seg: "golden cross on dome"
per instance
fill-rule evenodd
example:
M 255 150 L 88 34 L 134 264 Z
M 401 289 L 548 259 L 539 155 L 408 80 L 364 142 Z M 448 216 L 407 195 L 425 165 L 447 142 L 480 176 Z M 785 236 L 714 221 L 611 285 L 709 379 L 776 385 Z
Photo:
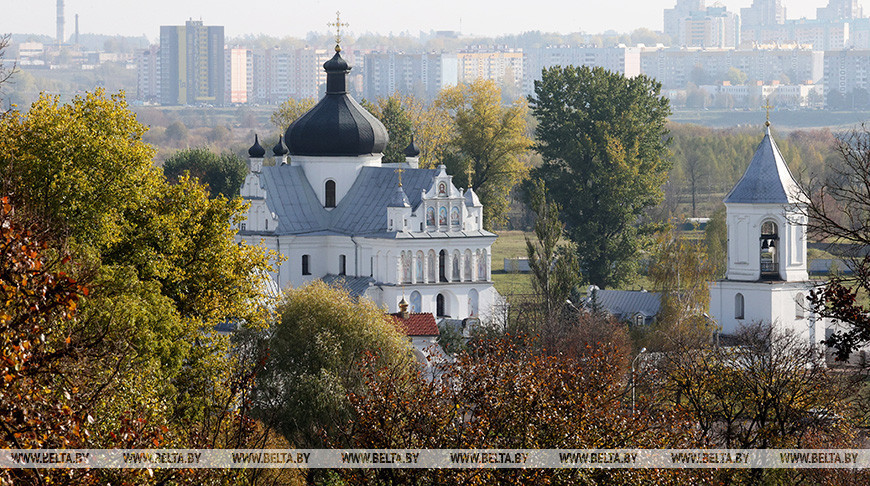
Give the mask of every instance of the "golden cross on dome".
M 774 107 L 770 105 L 770 99 L 768 96 L 765 101 L 766 101 L 765 105 L 761 107 L 765 109 L 766 109 L 766 119 L 765 126 L 770 126 L 770 109 Z
M 402 173 L 403 173 L 405 169 L 401 166 L 395 169 L 395 171 L 398 176 L 398 184 L 401 188 L 402 184 Z
M 341 27 L 349 27 L 349 23 L 342 23 L 340 19 L 340 11 L 336 11 L 336 18 L 335 22 L 326 23 L 330 27 L 335 27 L 336 31 L 335 36 L 336 48 L 335 46 L 336 53 L 341 51 L 340 45 L 341 39 Z

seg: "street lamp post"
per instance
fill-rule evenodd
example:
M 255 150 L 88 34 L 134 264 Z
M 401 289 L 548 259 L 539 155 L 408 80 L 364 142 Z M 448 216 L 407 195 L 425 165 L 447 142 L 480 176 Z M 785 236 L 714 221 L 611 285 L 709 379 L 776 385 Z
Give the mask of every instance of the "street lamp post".
M 631 368 L 631 383 L 632 405 L 632 417 L 635 413 L 636 396 L 635 393 L 635 366 L 637 361 L 643 353 L 647 352 L 647 348 L 643 347 L 637 355 L 632 361 Z

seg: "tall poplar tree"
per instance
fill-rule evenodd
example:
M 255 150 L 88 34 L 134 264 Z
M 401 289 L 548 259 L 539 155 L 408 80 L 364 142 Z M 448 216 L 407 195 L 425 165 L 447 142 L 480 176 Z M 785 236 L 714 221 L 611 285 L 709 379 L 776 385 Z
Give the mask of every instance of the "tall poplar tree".
M 651 232 L 640 222 L 645 210 L 659 202 L 671 163 L 668 157 L 668 131 L 666 121 L 670 111 L 668 100 L 660 95 L 661 84 L 645 76 L 631 78 L 599 68 L 567 66 L 544 69 L 542 80 L 535 83 L 535 93 L 530 99 L 532 110 L 538 121 L 536 129 L 537 149 L 544 159 L 543 165 L 534 171 L 533 178 L 543 178 L 553 199 L 564 209 L 561 214 L 569 236 L 577 245 L 578 260 L 584 277 L 588 282 L 603 287 L 612 287 L 628 281 L 634 273 L 641 242 Z

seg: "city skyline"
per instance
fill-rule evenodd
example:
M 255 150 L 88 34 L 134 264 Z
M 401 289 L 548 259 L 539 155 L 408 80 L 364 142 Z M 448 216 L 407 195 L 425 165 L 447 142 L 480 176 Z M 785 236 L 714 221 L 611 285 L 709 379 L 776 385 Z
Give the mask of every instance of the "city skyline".
M 675 0 L 629 1 L 590 5 L 586 2 L 569 2 L 562 0 L 546 0 L 536 3 L 534 11 L 526 11 L 527 5 L 514 0 L 497 2 L 489 0 L 470 3 L 450 0 L 425 5 L 391 0 L 374 0 L 363 5 L 319 2 L 306 3 L 305 11 L 295 19 L 288 13 L 286 22 L 276 22 L 276 10 L 293 11 L 293 7 L 263 0 L 253 0 L 242 4 L 220 1 L 190 0 L 179 3 L 160 0 L 149 2 L 110 2 L 106 0 L 65 0 L 66 38 L 73 34 L 75 13 L 80 15 L 80 33 L 135 36 L 144 35 L 155 43 L 159 35 L 159 26 L 181 24 L 188 19 L 203 20 L 207 25 L 225 25 L 227 38 L 250 34 L 301 37 L 312 31 L 325 33 L 329 30 L 326 23 L 334 19 L 335 11 L 340 9 L 343 21 L 351 23 L 347 30 L 350 36 L 372 33 L 385 34 L 407 32 L 412 35 L 433 30 L 461 30 L 463 34 L 486 36 L 520 33 L 535 30 L 564 33 L 584 31 L 592 34 L 612 30 L 622 33 L 643 27 L 662 31 L 662 9 L 674 7 Z M 4 16 L 0 21 L 0 33 L 39 34 L 54 36 L 56 27 L 56 1 L 38 0 L 34 2 L 3 1 Z M 815 18 L 817 8 L 827 6 L 827 0 L 789 0 L 784 2 L 789 18 Z M 753 0 L 734 0 L 724 3 L 729 10 L 738 13 L 740 8 L 750 6 Z M 523 15 L 492 17 L 495 10 L 523 12 Z

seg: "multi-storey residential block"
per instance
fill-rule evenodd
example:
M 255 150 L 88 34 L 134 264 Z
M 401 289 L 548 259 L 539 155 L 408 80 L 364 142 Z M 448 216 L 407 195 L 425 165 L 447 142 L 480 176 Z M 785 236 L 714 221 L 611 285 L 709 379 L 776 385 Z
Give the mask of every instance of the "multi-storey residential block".
M 137 100 L 144 102 L 155 103 L 160 100 L 161 72 L 160 74 L 159 50 L 159 46 L 151 46 L 148 50 L 142 51 L 137 59 Z
M 691 82 L 698 84 L 710 84 L 717 80 L 727 79 L 729 70 L 734 68 L 744 73 L 751 84 L 760 81 L 764 84 L 780 81 L 792 84 L 816 84 L 822 81 L 824 53 L 801 46 L 762 48 L 748 50 L 720 49 L 684 49 L 668 48 L 646 49 L 641 54 L 641 71 L 661 82 L 665 88 L 682 88 Z
M 225 92 L 227 96 L 227 102 L 232 103 L 246 103 L 253 100 L 254 80 L 254 75 L 253 62 L 254 58 L 253 51 L 245 48 L 235 47 L 226 50 L 226 71 L 227 75 L 226 79 Z
M 831 109 L 859 108 L 865 108 L 870 105 L 870 55 L 870 50 L 851 50 L 825 51 L 824 68 L 826 104 Z
M 817 8 L 817 18 L 820 20 L 836 20 L 855 19 L 863 17 L 863 10 L 858 1 L 859 0 L 829 0 L 827 7 Z
M 786 20 L 786 9 L 781 0 L 754 0 L 750 7 L 741 9 L 741 28 L 743 33 L 748 29 L 752 29 L 760 27 L 780 25 L 784 24 Z
M 224 26 L 205 26 L 202 21 L 188 20 L 184 26 L 160 26 L 160 43 L 161 103 L 165 105 L 194 104 L 204 103 L 211 104 L 224 104 L 225 81 Z
M 460 83 L 470 83 L 477 79 L 491 80 L 500 83 L 510 83 L 519 88 L 523 85 L 523 53 L 521 49 L 496 48 L 496 49 L 480 47 L 478 48 L 467 48 L 462 50 L 457 54 L 458 70 L 458 78 Z
M 459 79 L 457 55 L 434 53 L 413 54 L 392 52 L 374 52 L 364 55 L 364 97 L 371 100 L 397 93 L 414 96 L 421 99 L 431 100 L 445 87 L 456 85 Z
M 665 33 L 671 37 L 671 45 L 690 47 L 737 47 L 740 43 L 740 17 L 719 4 L 705 7 L 703 0 L 678 0 L 675 8 L 664 10 L 664 21 Z
M 621 73 L 628 77 L 633 77 L 641 73 L 640 53 L 643 48 L 621 46 L 613 47 L 559 46 L 550 46 L 542 48 L 528 49 L 524 52 L 524 74 L 523 91 L 528 94 L 534 92 L 534 82 L 541 80 L 543 69 L 555 66 L 578 66 L 601 67 L 608 70 Z

